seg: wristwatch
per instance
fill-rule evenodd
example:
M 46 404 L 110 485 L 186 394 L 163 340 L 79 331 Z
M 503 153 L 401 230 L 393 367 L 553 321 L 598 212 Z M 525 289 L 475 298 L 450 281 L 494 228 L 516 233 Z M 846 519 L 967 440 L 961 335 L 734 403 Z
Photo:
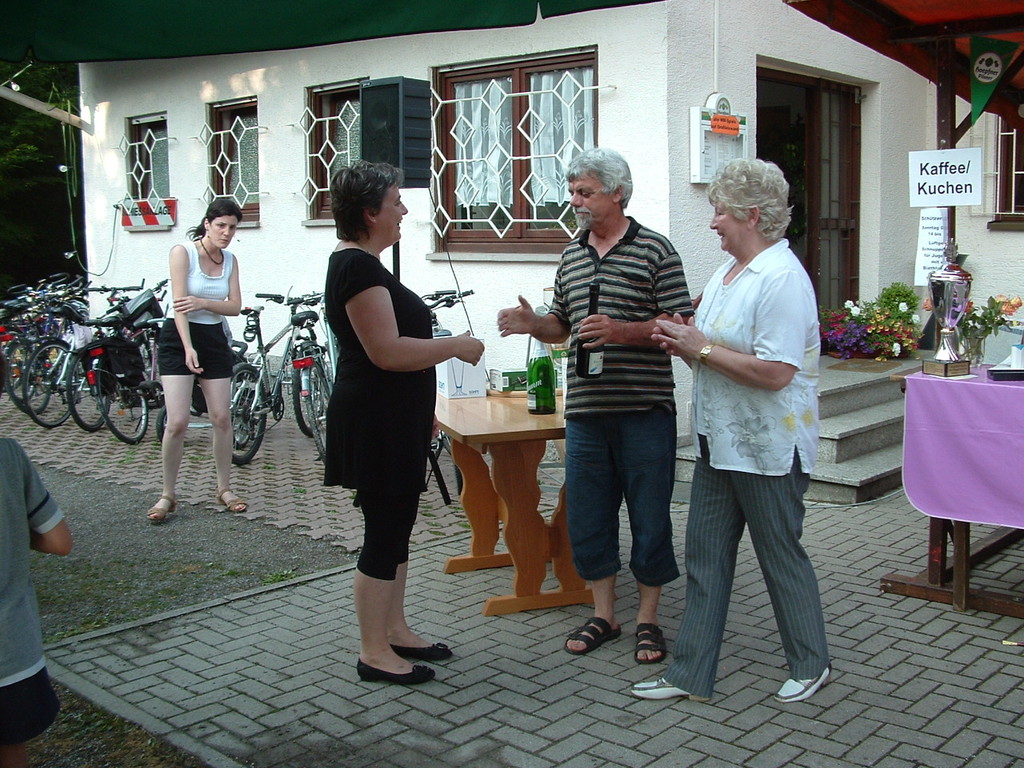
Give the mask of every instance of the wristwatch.
M 716 345 L 709 343 L 700 350 L 699 355 L 699 359 L 702 364 L 707 364 L 708 357 Z

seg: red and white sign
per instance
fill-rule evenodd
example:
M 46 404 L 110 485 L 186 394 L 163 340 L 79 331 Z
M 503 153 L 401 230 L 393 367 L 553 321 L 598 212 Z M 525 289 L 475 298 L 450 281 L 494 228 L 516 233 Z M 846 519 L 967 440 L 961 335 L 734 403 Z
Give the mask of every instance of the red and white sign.
M 123 227 L 146 227 L 169 226 L 175 224 L 176 220 L 177 199 L 170 198 L 156 201 L 146 200 L 123 200 L 120 205 L 122 211 L 121 222 Z

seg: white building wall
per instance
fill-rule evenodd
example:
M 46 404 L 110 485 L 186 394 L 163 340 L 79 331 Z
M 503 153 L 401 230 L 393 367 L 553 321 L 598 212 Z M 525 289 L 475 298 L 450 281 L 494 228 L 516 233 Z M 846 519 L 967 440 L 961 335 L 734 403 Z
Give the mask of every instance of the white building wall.
M 559 17 L 522 29 L 433 34 L 289 51 L 135 63 L 88 64 L 82 67 L 82 109 L 95 125 L 94 133 L 84 136 L 88 244 L 92 269 L 105 284 L 130 284 L 145 276 L 148 285 L 166 276 L 168 251 L 203 217 L 207 148 L 195 138 L 205 123 L 208 103 L 254 95 L 258 97 L 261 210 L 259 227 L 240 229 L 232 246 L 239 258 L 244 302 L 255 303 L 254 293 L 322 290 L 328 256 L 336 243 L 333 226 L 302 226 L 308 214 L 301 192 L 306 170 L 304 134 L 298 126 L 308 86 L 359 79 L 398 76 L 430 80 L 433 67 L 591 46 L 598 48 L 599 102 L 600 143 L 620 148 L 631 162 L 637 192 L 631 206 L 646 224 L 664 232 L 668 227 L 667 120 L 665 109 L 665 4 L 656 3 L 624 9 Z M 169 232 L 127 232 L 121 229 L 115 205 L 126 193 L 124 160 L 119 147 L 128 117 L 167 111 L 171 194 L 179 199 L 179 223 Z M 476 291 L 466 302 L 474 334 L 486 340 L 488 366 L 517 369 L 525 364 L 526 339 L 500 339 L 496 327 L 497 309 L 514 304 L 519 292 L 536 304 L 553 281 L 557 255 L 540 262 L 453 260 L 460 287 Z M 401 279 L 418 293 L 456 287 L 452 271 L 445 259 L 427 260 L 434 249 L 427 189 L 406 189 L 402 196 L 410 211 L 403 224 Z M 441 321 L 455 333 L 467 329 L 465 315 L 455 309 L 442 311 Z M 267 310 L 265 329 L 284 323 L 285 312 Z M 389 251 L 381 259 L 390 269 Z
M 95 127 L 85 138 L 86 223 L 90 263 L 96 282 L 127 285 L 145 277 L 149 285 L 167 275 L 167 253 L 201 217 L 207 176 L 205 146 L 195 138 L 205 123 L 208 103 L 252 95 L 259 97 L 261 213 L 260 226 L 240 229 L 233 246 L 240 259 L 244 299 L 253 304 L 255 292 L 305 292 L 322 288 L 327 259 L 336 242 L 331 226 L 303 226 L 308 213 L 301 192 L 306 171 L 304 134 L 298 126 L 308 86 L 398 75 L 430 81 L 434 67 L 590 46 L 597 46 L 599 143 L 621 150 L 633 167 L 635 190 L 628 212 L 652 228 L 666 232 L 679 249 L 695 295 L 724 256 L 708 226 L 710 211 L 703 186 L 689 183 L 689 110 L 717 89 L 730 97 L 735 110 L 749 116 L 752 151 L 755 155 L 757 65 L 857 84 L 863 89 L 862 118 L 860 268 L 862 297 L 870 298 L 893 280 L 912 281 L 918 211 L 908 206 L 907 150 L 935 148 L 934 90 L 924 78 L 813 21 L 779 0 L 671 0 L 657 3 L 542 20 L 526 28 L 428 34 L 299 50 L 175 60 L 82 65 L 82 113 Z M 402 192 L 410 211 L 403 227 L 401 277 L 418 293 L 456 286 L 452 267 L 462 288 L 476 291 L 467 304 L 473 332 L 486 341 L 488 366 L 521 367 L 527 346 L 523 338 L 500 339 L 494 326 L 497 309 L 513 304 L 519 292 L 535 303 L 553 279 L 556 260 L 514 261 L 496 258 L 447 262 L 434 253 L 427 190 L 412 189 Z M 170 232 L 124 232 L 114 205 L 125 193 L 124 159 L 119 149 L 128 116 L 167 112 L 172 195 L 179 199 L 179 222 Z M 971 209 L 958 214 L 959 239 L 976 276 L 976 293 L 1024 293 L 1020 232 L 989 232 L 987 211 Z M 459 310 L 447 310 L 441 320 L 456 333 L 467 324 Z M 679 371 L 680 401 L 688 400 L 688 371 Z M 283 323 L 284 311 L 267 311 L 267 328 Z

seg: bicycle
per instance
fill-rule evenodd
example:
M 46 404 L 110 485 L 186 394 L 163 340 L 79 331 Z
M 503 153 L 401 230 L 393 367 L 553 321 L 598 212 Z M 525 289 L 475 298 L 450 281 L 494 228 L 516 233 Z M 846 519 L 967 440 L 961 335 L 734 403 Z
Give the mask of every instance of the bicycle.
M 53 428 L 61 425 L 69 418 L 71 393 L 67 386 L 67 374 L 77 361 L 78 352 L 87 336 L 80 336 L 71 329 L 77 326 L 84 328 L 86 307 L 80 300 L 74 299 L 50 308 L 53 317 L 57 318 L 57 327 L 60 331 L 59 335 L 47 336 L 39 339 L 24 363 L 20 379 L 22 410 L 36 423 L 46 428 Z
M 294 413 L 301 430 L 312 436 L 321 460 L 324 455 L 327 404 L 329 400 L 332 380 L 328 372 L 325 350 L 317 341 L 315 326 L 319 320 L 319 314 L 312 310 L 298 311 L 299 306 L 317 306 L 322 299 L 322 292 L 288 299 L 278 294 L 256 294 L 256 297 L 287 305 L 290 309 L 289 323 L 265 344 L 260 319 L 264 307 L 247 307 L 241 311 L 246 317 L 244 340 L 257 345 L 248 362 L 236 364 L 231 383 L 231 413 L 234 436 L 233 461 L 237 464 L 248 464 L 258 451 L 266 432 L 268 415 L 272 415 L 276 423 L 282 419 L 286 408 L 282 391 L 289 369 Z M 287 340 L 276 371 L 272 370 L 268 353 L 282 338 Z
M 452 290 L 442 290 L 420 297 L 426 303 L 431 316 L 432 334 L 434 338 L 451 337 L 452 333 L 443 327 L 438 318 L 435 310 L 439 308 L 450 308 L 463 301 L 465 297 L 472 295 L 473 290 L 459 292 Z M 432 441 L 428 455 L 430 465 L 425 482 L 429 483 L 431 475 L 435 477 L 444 503 L 449 506 L 452 500 L 445 481 L 440 471 L 439 458 L 445 451 L 451 458 L 451 437 L 440 430 L 438 436 Z M 457 492 L 461 495 L 463 487 L 463 476 L 457 465 L 453 462 L 455 473 Z
M 130 445 L 141 443 L 148 429 L 150 409 L 162 406 L 162 388 L 156 378 L 157 343 L 163 312 L 155 291 L 162 291 L 168 280 L 163 280 L 154 289 L 144 290 L 132 299 L 119 299 L 113 311 L 89 324 L 107 334 L 86 345 L 68 370 L 66 389 L 72 416 L 82 428 L 92 432 L 104 425 L 120 441 Z M 101 418 L 100 427 L 96 426 L 96 412 Z
M 34 352 L 43 342 L 62 338 L 88 313 L 82 298 L 83 279 L 79 277 L 73 279 L 64 272 L 42 280 L 35 289 L 24 285 L 12 287 L 9 291 L 13 298 L 2 303 L 5 316 L 4 337 L 11 336 L 5 342 L 4 351 L 9 363 L 4 386 L 11 400 L 21 410 L 27 412 L 24 396 L 25 387 L 23 377 Z

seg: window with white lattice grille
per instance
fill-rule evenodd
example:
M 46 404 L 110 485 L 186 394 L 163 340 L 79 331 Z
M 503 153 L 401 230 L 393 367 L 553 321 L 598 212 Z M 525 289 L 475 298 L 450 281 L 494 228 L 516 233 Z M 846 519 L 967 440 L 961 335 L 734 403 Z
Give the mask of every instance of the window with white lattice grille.
M 591 51 L 447 70 L 437 74 L 434 119 L 434 158 L 432 185 L 437 206 L 434 224 L 445 248 L 455 250 L 558 252 L 577 230 L 574 215 L 569 205 L 565 169 L 573 157 L 596 144 L 596 54 Z
M 361 158 L 360 105 L 358 84 L 316 87 L 308 89 L 307 106 L 300 124 L 307 137 L 307 167 L 303 195 L 310 209 L 309 214 L 311 219 L 332 219 L 329 186 L 331 175 L 337 168 L 348 165 Z
M 208 202 L 217 197 L 231 197 L 241 207 L 247 221 L 259 220 L 259 129 L 257 107 L 257 101 L 255 97 L 224 104 L 210 105 L 210 123 L 202 129 L 200 140 L 207 145 L 209 153 L 209 181 L 206 197 Z
M 161 114 L 128 118 L 127 130 L 120 147 L 126 162 L 127 186 L 127 197 L 132 200 L 147 200 L 154 202 L 170 197 L 170 191 L 168 157 L 168 136 L 166 115 Z

